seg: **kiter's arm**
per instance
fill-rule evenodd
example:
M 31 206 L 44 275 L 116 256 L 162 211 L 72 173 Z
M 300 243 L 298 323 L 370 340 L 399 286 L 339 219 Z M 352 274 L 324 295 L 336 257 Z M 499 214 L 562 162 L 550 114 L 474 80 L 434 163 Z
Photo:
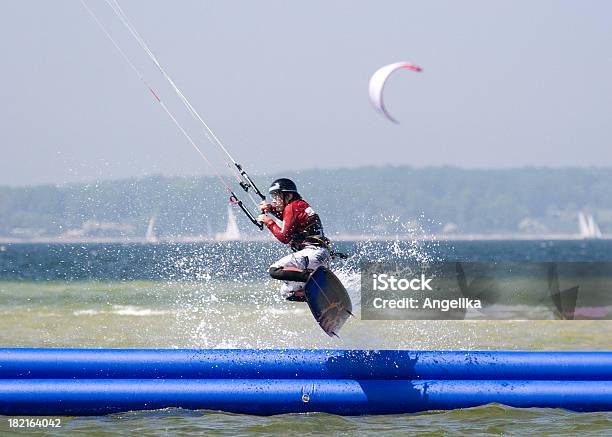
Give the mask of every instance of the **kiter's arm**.
M 281 228 L 275 223 L 273 219 L 264 215 L 260 215 L 260 221 L 265 224 L 275 237 L 284 244 L 288 244 L 292 240 L 295 229 L 296 217 L 292 207 L 290 205 L 285 208 L 283 215 L 283 224 Z

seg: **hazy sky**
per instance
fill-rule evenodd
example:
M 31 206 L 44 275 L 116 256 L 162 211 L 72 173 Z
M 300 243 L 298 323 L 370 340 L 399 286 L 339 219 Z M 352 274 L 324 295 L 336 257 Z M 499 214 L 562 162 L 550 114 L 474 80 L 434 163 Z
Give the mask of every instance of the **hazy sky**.
M 254 174 L 322 167 L 329 168 L 387 164 L 440 165 L 487 168 L 526 166 L 612 166 L 612 1 L 332 1 L 135 1 L 123 0 L 122 6 L 179 86 L 234 155 Z M 77 0 L 0 1 L 1 86 L 0 91 L 0 185 L 61 183 L 154 174 L 181 175 L 209 174 L 205 164 L 178 131 Z M 102 0 L 87 1 L 165 100 L 212 157 L 217 156 L 153 66 Z M 385 95 L 387 108 L 402 124 L 390 124 L 369 106 L 366 81 L 378 67 L 405 59 L 423 66 L 424 73 L 399 72 L 389 80 Z

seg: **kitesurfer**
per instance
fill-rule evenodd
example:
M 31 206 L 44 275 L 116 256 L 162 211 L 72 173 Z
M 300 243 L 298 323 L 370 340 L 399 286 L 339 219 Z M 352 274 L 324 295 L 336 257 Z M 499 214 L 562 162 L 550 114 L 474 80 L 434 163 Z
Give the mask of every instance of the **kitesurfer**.
M 281 293 L 286 300 L 305 302 L 304 284 L 308 280 L 310 273 L 320 266 L 328 267 L 330 259 L 330 242 L 324 235 L 322 223 L 318 215 L 300 195 L 294 182 L 290 179 L 282 178 L 274 181 L 268 190 L 272 200 L 270 204 L 263 200 L 258 207 L 262 214 L 258 215 L 258 221 L 264 224 L 281 243 L 289 245 L 294 252 L 278 260 L 270 266 L 269 271 L 272 278 L 283 281 L 281 288 Z M 280 226 L 270 217 L 265 214 L 270 213 L 283 222 Z

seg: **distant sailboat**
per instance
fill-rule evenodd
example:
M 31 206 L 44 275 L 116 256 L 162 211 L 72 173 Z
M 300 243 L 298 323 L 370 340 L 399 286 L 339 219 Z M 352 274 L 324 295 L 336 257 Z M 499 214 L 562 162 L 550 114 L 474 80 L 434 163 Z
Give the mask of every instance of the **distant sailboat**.
M 590 231 L 586 216 L 583 212 L 579 212 L 578 214 L 579 232 L 581 237 L 584 238 L 589 238 L 590 236 Z
M 589 230 L 591 237 L 592 238 L 600 238 L 602 237 L 602 233 L 599 227 L 595 221 L 593 216 L 589 214 L 588 218 L 588 222 Z
M 602 233 L 599 227 L 595 221 L 592 214 L 586 214 L 583 212 L 578 213 L 579 230 L 581 238 L 588 239 L 593 239 L 602 238 Z
M 145 237 L 145 241 L 149 243 L 154 243 L 158 242 L 158 239 L 155 233 L 155 226 L 156 216 L 152 216 L 149 220 L 147 229 Z
M 237 223 L 236 218 L 232 209 L 231 206 L 228 206 L 228 219 L 226 228 L 225 232 L 216 234 L 215 239 L 221 241 L 233 241 L 241 239 L 240 232 Z

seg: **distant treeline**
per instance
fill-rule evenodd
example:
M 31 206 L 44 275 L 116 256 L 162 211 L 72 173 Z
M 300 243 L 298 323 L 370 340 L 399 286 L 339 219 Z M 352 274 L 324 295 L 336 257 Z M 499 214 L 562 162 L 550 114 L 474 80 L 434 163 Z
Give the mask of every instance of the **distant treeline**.
M 427 232 L 482 233 L 577 233 L 577 212 L 582 211 L 593 214 L 603 232 L 612 232 L 612 169 L 594 168 L 583 169 L 573 168 L 560 169 L 534 168 L 499 170 L 468 170 L 449 167 L 427 168 L 391 167 L 303 171 L 296 174 L 287 171 L 282 176 L 295 179 L 303 195 L 321 215 L 329 234 L 409 234 L 415 226 Z M 116 228 L 90 226 L 88 232 L 118 232 L 132 236 L 144 236 L 150 218 L 156 216 L 155 229 L 159 236 L 184 235 L 211 235 L 226 229 L 228 196 L 213 178 L 173 178 L 153 176 L 143 178 L 64 186 L 0 187 L 0 236 L 60 235 L 70 230 L 82 228 L 86 222 L 117 224 Z M 250 225 L 236 208 L 236 215 L 242 230 L 247 231 Z M 265 188 L 275 176 L 255 178 Z M 238 187 L 236 192 L 247 200 L 244 192 Z

